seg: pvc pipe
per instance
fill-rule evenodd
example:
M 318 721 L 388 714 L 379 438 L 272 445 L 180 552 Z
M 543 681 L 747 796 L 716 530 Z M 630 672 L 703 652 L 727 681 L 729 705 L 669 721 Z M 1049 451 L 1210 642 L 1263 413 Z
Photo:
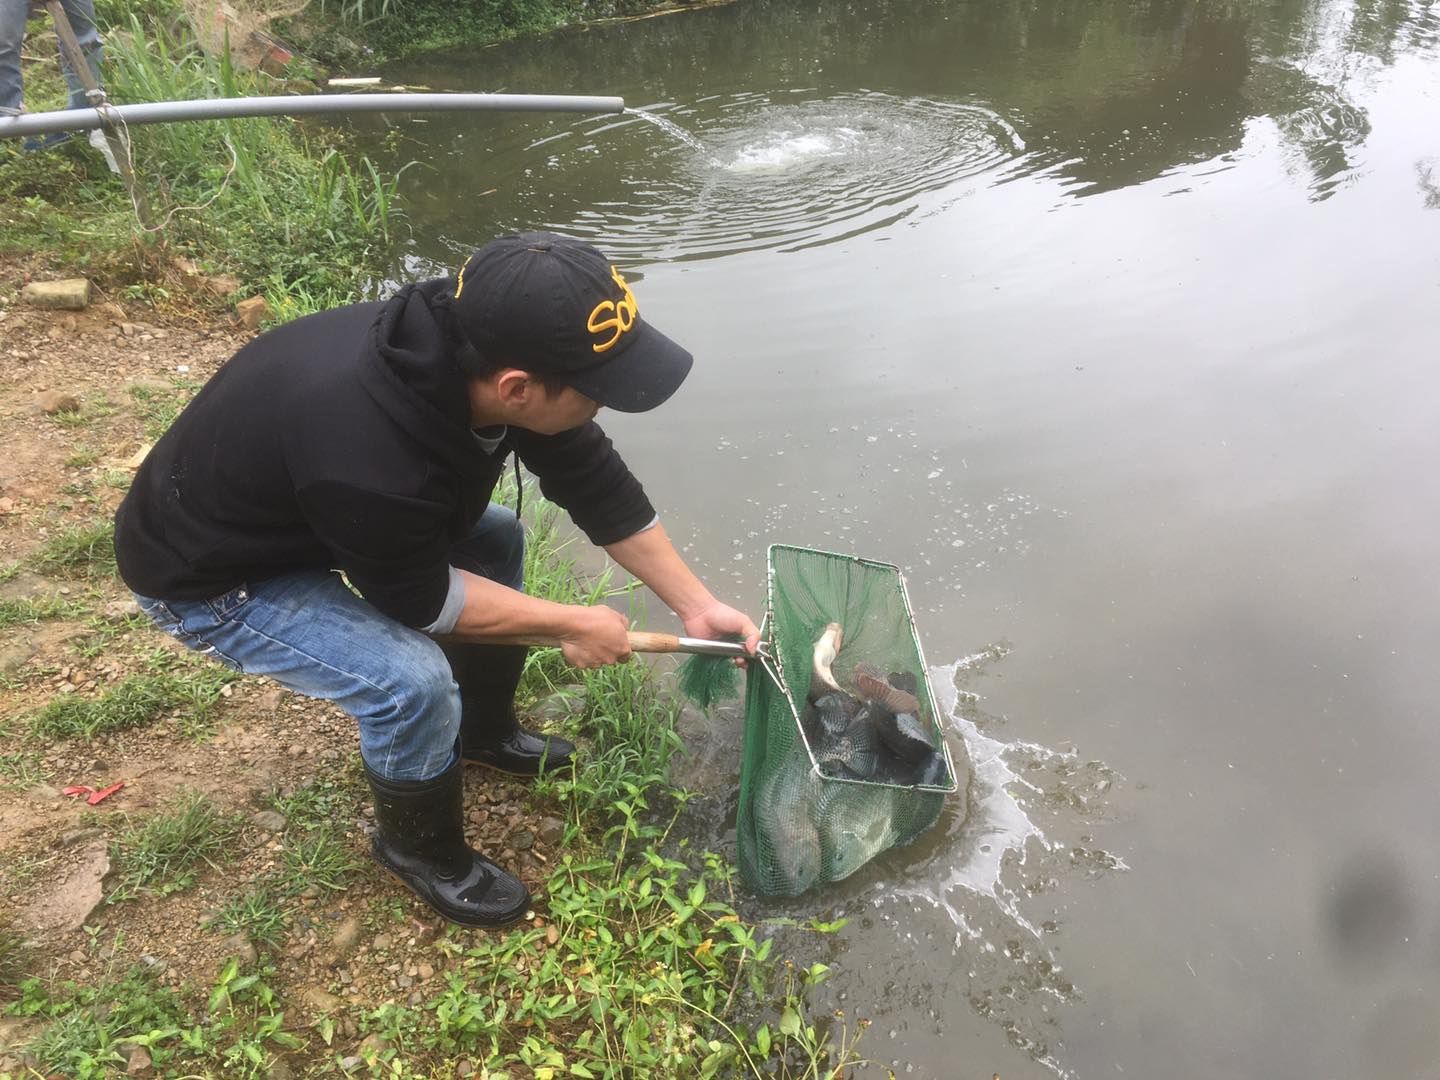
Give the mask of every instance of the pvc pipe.
M 67 131 L 87 131 L 101 128 L 107 123 L 134 125 L 164 122 L 286 115 L 293 116 L 334 113 L 496 111 L 604 113 L 622 113 L 625 107 L 622 97 L 498 94 L 381 93 L 377 94 L 328 94 L 225 98 L 115 105 L 0 117 L 0 139 Z

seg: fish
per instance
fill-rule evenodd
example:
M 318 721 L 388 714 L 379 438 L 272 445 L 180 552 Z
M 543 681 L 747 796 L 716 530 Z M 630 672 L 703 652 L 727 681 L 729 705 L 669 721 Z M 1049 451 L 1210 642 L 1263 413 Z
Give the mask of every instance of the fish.
M 915 694 L 904 691 L 891 684 L 880 670 L 872 665 L 863 661 L 855 664 L 852 677 L 857 691 L 866 700 L 877 702 L 893 713 L 918 714 L 920 703 Z
M 843 789 L 841 793 L 823 801 L 817 808 L 821 846 L 821 868 L 826 880 L 837 881 L 849 876 L 893 844 L 895 838 L 892 825 L 896 809 L 893 790 L 881 787 L 857 787 L 850 785 L 831 785 Z
M 901 761 L 910 765 L 917 765 L 936 749 L 930 732 L 915 713 L 882 713 L 875 726 L 880 739 L 889 750 Z
M 820 696 L 814 703 L 814 708 L 820 729 L 827 734 L 834 736 L 841 735 L 861 708 L 861 702 L 852 696 L 843 692 L 836 692 Z
M 938 751 L 932 751 L 920 766 L 918 772 L 917 784 L 933 787 L 950 787 L 951 778 L 944 754 Z
M 797 896 L 816 884 L 821 875 L 821 842 L 815 822 L 816 786 L 803 745 L 797 740 L 789 752 L 776 763 L 774 770 L 757 790 L 752 808 L 757 841 L 762 861 L 761 872 L 776 877 L 782 895 Z
M 816 762 L 822 771 L 831 776 L 841 776 L 856 779 L 867 779 L 873 775 L 877 761 L 878 741 L 874 724 L 863 708 L 855 716 L 840 735 L 823 738 L 815 749 Z
M 832 672 L 832 666 L 840 650 L 843 640 L 843 630 L 838 623 L 830 622 L 814 644 L 812 654 L 812 676 L 809 695 L 812 699 L 823 695 L 827 692 L 843 692 Z

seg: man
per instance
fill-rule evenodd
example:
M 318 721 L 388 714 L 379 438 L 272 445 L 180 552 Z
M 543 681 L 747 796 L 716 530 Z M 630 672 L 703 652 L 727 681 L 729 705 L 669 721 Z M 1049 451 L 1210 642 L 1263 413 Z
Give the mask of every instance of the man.
M 374 855 L 442 916 L 465 925 L 501 925 L 522 915 L 530 897 L 520 881 L 467 846 L 462 829 L 462 761 L 473 761 L 525 776 L 566 765 L 575 748 L 560 737 L 542 738 L 518 726 L 512 702 L 527 650 L 495 639 L 558 638 L 569 663 L 588 668 L 628 659 L 627 620 L 612 608 L 555 604 L 522 593 L 523 537 L 516 515 L 488 501 L 512 451 L 587 536 L 659 595 L 694 637 L 742 634 L 753 651 L 760 635 L 749 618 L 714 598 L 674 550 L 645 493 L 593 419 L 601 406 L 634 413 L 657 407 L 675 392 L 691 367 L 691 356 L 641 318 L 632 290 L 598 250 L 567 237 L 536 233 L 499 239 L 475 252 L 457 277 L 408 285 L 389 301 L 354 305 L 311 316 L 261 335 L 238 353 L 201 390 L 147 457 L 117 514 L 116 548 L 122 575 L 151 619 L 185 643 L 245 672 L 266 675 L 297 692 L 334 701 L 358 720 L 362 758 L 376 803 Z
M 24 111 L 21 63 L 21 49 L 33 0 L 0 0 L 0 115 L 16 115 Z M 98 85 L 103 54 L 101 39 L 95 21 L 93 0 L 62 0 L 62 7 Z M 61 64 L 69 93 L 66 107 L 74 109 L 92 107 L 79 75 L 74 71 L 62 51 Z M 70 139 L 69 133 L 55 133 L 46 137 L 26 139 L 24 146 L 27 150 L 39 149 Z M 90 144 L 108 151 L 101 132 L 91 132 Z

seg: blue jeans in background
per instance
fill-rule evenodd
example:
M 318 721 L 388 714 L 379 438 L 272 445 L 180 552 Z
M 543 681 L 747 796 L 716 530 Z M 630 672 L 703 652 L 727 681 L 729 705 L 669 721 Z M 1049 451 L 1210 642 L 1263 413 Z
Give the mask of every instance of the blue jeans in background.
M 32 0 L 0 0 L 0 115 L 15 114 L 22 108 L 23 96 L 21 69 L 21 49 Z M 100 66 L 103 58 L 101 40 L 95 21 L 93 0 L 62 0 L 62 6 L 70 22 L 96 82 L 100 83 Z M 83 85 L 62 56 L 62 67 L 69 91 L 67 108 L 83 108 L 89 105 Z
M 390 780 L 430 780 L 454 764 L 461 716 L 460 695 L 448 661 L 433 638 L 392 620 L 350 590 L 335 571 L 304 570 L 248 583 L 205 601 L 163 601 L 135 594 L 142 609 L 161 628 L 194 650 L 212 655 L 236 671 L 267 676 L 296 693 L 334 702 L 358 721 L 362 758 L 374 772 Z M 512 510 L 492 504 L 477 522 L 469 536 L 451 550 L 450 564 L 517 589 L 523 589 L 524 531 Z

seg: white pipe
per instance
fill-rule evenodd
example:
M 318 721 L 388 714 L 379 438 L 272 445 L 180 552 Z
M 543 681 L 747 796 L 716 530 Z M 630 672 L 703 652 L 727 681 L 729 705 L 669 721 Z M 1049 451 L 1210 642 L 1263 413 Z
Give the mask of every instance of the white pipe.
M 224 98 L 117 105 L 0 117 L 0 139 L 65 131 L 84 131 L 102 128 L 107 120 L 128 125 L 164 122 L 286 115 L 290 116 L 335 113 L 438 111 L 538 111 L 595 113 L 623 113 L 625 105 L 620 97 L 500 94 L 384 93 L 380 94 L 333 94 Z

